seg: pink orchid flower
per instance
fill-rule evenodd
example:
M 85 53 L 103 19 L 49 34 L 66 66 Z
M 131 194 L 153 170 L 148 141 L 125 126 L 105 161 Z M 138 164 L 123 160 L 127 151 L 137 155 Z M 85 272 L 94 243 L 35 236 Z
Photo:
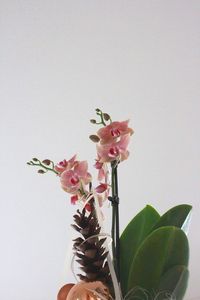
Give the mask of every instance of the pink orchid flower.
M 81 162 L 76 162 L 76 163 L 73 169 L 63 171 L 60 178 L 62 188 L 67 192 L 72 194 L 76 194 L 80 192 L 83 188 L 84 191 L 85 185 L 89 184 L 90 183 L 92 178 L 90 173 L 88 173 L 88 166 L 87 161 L 79 161 Z
M 129 120 L 125 120 L 127 121 L 118 122 L 116 121 L 98 130 L 97 134 L 100 139 L 100 143 L 104 145 L 105 144 L 113 143 L 114 141 L 118 141 L 119 137 L 129 134 L 130 135 L 132 135 L 134 130 L 128 127 Z
M 128 133 L 127 135 L 123 135 L 119 141 L 109 144 L 102 144 L 104 145 L 98 144 L 97 147 L 97 152 L 100 158 L 100 162 L 104 163 L 106 162 L 110 162 L 115 160 L 119 160 L 122 161 L 127 159 L 129 155 L 129 151 L 127 149 L 130 139 L 130 135 Z
M 99 155 L 97 160 L 96 158 L 96 162 L 94 166 L 98 171 L 98 181 L 103 181 L 101 180 L 106 179 L 107 175 L 107 173 L 105 169 L 106 169 L 106 167 L 104 163 L 100 162 L 100 158 L 101 159 Z
M 65 159 L 57 164 L 54 168 L 56 172 L 57 171 L 59 174 L 59 175 L 63 173 L 65 170 L 69 170 L 75 165 L 76 161 L 76 155 L 74 155 L 71 159 L 67 161 L 66 159 Z

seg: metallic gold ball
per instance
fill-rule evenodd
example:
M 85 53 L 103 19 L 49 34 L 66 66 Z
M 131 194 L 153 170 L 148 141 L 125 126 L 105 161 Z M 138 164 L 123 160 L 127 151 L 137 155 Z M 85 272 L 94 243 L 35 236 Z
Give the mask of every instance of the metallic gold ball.
M 94 282 L 81 282 L 73 286 L 73 287 L 69 292 L 66 300 L 98 300 L 102 299 L 101 296 L 105 298 L 103 299 L 109 299 L 109 293 L 108 289 L 102 282 L 98 281 Z
M 70 283 L 65 285 L 59 290 L 57 297 L 57 300 L 66 300 L 69 293 L 69 292 L 74 285 L 75 284 Z

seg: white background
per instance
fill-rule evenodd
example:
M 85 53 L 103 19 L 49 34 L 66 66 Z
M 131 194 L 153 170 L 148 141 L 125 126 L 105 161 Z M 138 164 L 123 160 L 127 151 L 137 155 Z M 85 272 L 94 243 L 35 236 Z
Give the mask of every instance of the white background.
M 200 270 L 199 256 L 200 246 L 200 205 L 200 143 L 199 139 L 200 125 L 199 79 L 200 73 L 199 53 L 200 49 L 200 1 L 196 0 L 145 0 L 100 0 L 60 0 L 0 0 L 0 57 L 1 61 L 0 118 L 1 145 L 0 150 L 1 185 L 0 198 L 0 300 L 55 300 L 62 275 L 66 250 L 71 238 L 70 224 L 76 208 L 70 205 L 68 196 L 60 188 L 59 180 L 52 174 L 38 175 L 35 169 L 27 166 L 25 162 L 33 157 L 48 158 L 58 161 L 78 153 L 81 160 L 88 159 L 94 177 L 96 173 L 92 168 L 96 148 L 88 139 L 88 135 L 95 131 L 96 127 L 89 123 L 89 119 L 94 116 L 94 108 L 99 107 L 111 114 L 115 120 L 131 119 L 131 124 L 135 131 L 130 147 L 131 157 L 120 166 L 121 229 L 141 209 L 147 204 L 152 204 L 161 213 L 173 206 L 182 203 L 189 203 L 193 205 L 193 216 L 189 233 L 190 247 L 190 281 L 186 299 L 200 299 L 200 288 L 199 284 Z

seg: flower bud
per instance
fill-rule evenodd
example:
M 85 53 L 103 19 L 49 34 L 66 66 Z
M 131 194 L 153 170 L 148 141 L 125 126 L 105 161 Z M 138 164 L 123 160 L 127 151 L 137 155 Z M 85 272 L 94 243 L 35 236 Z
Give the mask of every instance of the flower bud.
M 102 183 L 95 188 L 95 189 L 97 193 L 101 193 L 105 192 L 108 188 L 108 184 L 104 183 Z
M 39 170 L 38 171 L 39 174 L 44 174 L 45 172 L 45 171 L 41 169 Z
M 103 116 L 106 121 L 109 121 L 110 119 L 110 115 L 106 113 L 103 113 Z
M 92 124 L 96 124 L 96 120 L 95 119 L 91 119 L 90 121 Z
M 96 110 L 97 113 L 100 113 L 101 111 L 98 107 Z
M 35 162 L 38 162 L 38 159 L 36 158 L 31 159 Z
M 97 160 L 94 166 L 95 168 L 99 170 L 102 169 L 103 165 L 104 164 L 98 161 Z
M 75 205 L 78 200 L 78 195 L 75 195 L 71 196 L 71 204 Z
M 89 137 L 93 142 L 98 143 L 100 140 L 98 136 L 96 135 L 90 135 Z
M 52 163 L 51 162 L 49 159 L 46 159 L 42 161 L 42 163 L 48 166 Z

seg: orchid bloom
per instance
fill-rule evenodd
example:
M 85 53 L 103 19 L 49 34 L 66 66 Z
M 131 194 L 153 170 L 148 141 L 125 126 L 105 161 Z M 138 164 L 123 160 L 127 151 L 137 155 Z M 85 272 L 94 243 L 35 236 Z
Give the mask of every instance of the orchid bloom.
M 103 202 L 108 198 L 109 194 L 110 185 L 108 184 L 109 178 L 109 172 L 107 166 L 107 164 L 103 162 L 101 162 L 101 158 L 98 154 L 98 159 L 96 159 L 96 162 L 94 166 L 98 171 L 98 181 L 101 183 L 95 188 L 95 192 L 96 191 L 99 204 L 100 208 L 101 207 L 103 206 Z M 104 183 L 101 182 L 104 181 Z
M 64 171 L 69 170 L 76 164 L 76 155 L 74 155 L 71 159 L 67 161 L 65 158 L 62 162 L 61 160 L 54 168 L 56 172 L 57 171 L 59 175 L 63 173 Z
M 85 184 L 86 185 L 90 183 L 92 178 L 90 173 L 88 173 L 88 166 L 87 161 L 81 161 L 79 162 L 77 161 L 73 168 L 74 169 L 66 170 L 61 174 L 60 179 L 62 188 L 67 192 L 71 194 L 77 194 L 84 193 Z
M 119 160 L 122 161 L 127 159 L 129 155 L 129 151 L 127 149 L 130 139 L 130 135 L 128 133 L 127 135 L 123 135 L 119 141 L 118 142 L 114 142 L 110 144 L 103 144 L 105 145 L 98 144 L 97 147 L 97 152 L 100 157 L 100 162 L 104 163 L 106 162 L 110 162 L 115 160 Z
M 102 181 L 104 178 L 106 182 L 107 178 L 107 173 L 108 173 L 106 164 L 102 162 L 100 162 L 101 158 L 98 154 L 98 159 L 96 159 L 96 162 L 94 166 L 98 171 L 98 181 Z
M 118 141 L 119 138 L 125 135 L 132 135 L 133 133 L 133 129 L 129 128 L 128 125 L 129 120 L 125 120 L 127 121 L 118 122 L 118 121 L 113 122 L 110 124 L 98 130 L 97 134 L 100 139 L 100 144 L 102 144 L 103 145 L 112 143 Z

